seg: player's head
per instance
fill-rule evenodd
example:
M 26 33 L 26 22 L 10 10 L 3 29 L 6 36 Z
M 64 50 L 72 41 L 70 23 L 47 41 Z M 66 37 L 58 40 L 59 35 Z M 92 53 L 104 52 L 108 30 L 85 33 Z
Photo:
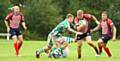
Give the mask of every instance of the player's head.
M 68 22 L 71 22 L 69 23 L 73 22 L 74 16 L 71 14 L 67 14 L 66 19 L 67 17 Z
M 13 8 L 13 12 L 18 13 L 20 12 L 20 10 L 19 6 L 14 6 Z
M 78 10 L 77 13 L 77 17 L 79 18 L 83 18 L 83 14 L 84 14 L 83 10 Z
M 107 16 L 107 11 L 103 11 L 101 14 L 102 20 L 106 20 L 108 15 Z

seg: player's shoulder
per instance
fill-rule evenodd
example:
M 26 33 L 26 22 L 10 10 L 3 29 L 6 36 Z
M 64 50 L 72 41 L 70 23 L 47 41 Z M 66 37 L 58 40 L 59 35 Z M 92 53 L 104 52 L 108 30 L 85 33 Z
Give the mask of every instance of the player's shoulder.
M 91 19 L 92 17 L 92 15 L 87 13 L 86 13 L 82 16 L 87 19 Z
M 107 20 L 108 22 L 112 21 L 112 19 L 108 18 Z
M 22 12 L 18 13 L 23 16 L 23 13 Z
M 11 19 L 12 15 L 13 17 L 13 12 L 9 12 L 6 17 L 5 19 L 7 20 Z
M 67 20 L 62 20 L 58 25 L 58 26 L 62 26 L 67 23 Z
M 9 12 L 8 15 L 11 16 L 13 15 L 13 12 Z
M 107 19 L 107 23 L 110 25 L 114 24 L 113 23 L 113 21 L 111 19 Z
M 82 16 L 86 17 L 93 16 L 91 14 L 87 13 L 86 13 Z
M 75 20 L 78 20 L 78 17 L 76 15 Z
M 60 24 L 63 24 L 67 22 L 67 19 L 66 19 L 62 21 L 61 20 Z

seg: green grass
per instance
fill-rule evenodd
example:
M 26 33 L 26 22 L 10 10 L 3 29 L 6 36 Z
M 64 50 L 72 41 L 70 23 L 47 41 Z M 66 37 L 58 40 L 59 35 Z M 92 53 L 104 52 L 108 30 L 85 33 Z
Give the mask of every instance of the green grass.
M 93 49 L 85 42 L 83 43 L 82 52 L 82 58 L 78 60 L 77 58 L 76 47 L 77 47 L 75 43 L 73 43 L 69 45 L 70 51 L 68 58 L 53 59 L 47 58 L 46 54 L 43 53 L 40 59 L 36 59 L 35 56 L 35 52 L 37 49 L 42 47 L 46 45 L 46 42 L 44 41 L 24 41 L 24 43 L 21 50 L 21 55 L 23 56 L 19 57 L 16 57 L 14 52 L 15 52 L 13 47 L 13 43 L 12 41 L 8 41 L 6 40 L 0 39 L 0 61 L 120 61 L 120 41 L 118 40 L 115 42 L 110 41 L 108 44 L 109 47 L 111 51 L 113 56 L 110 58 L 108 58 L 106 54 L 105 53 L 105 52 L 102 53 L 100 57 L 95 57 L 95 53 Z

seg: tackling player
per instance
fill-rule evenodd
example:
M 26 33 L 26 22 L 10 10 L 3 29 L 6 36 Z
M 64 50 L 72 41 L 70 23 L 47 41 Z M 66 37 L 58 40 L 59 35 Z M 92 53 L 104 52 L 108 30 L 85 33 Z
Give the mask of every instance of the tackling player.
M 62 32 L 64 32 L 64 30 L 67 30 L 77 34 L 83 34 L 81 33 L 76 31 L 71 28 L 70 25 L 73 21 L 74 17 L 72 14 L 68 14 L 66 17 L 66 19 L 57 25 L 52 31 L 53 32 L 50 32 L 48 36 L 48 41 L 47 39 L 48 43 L 47 47 L 42 48 L 42 50 L 40 47 L 40 49 L 36 51 L 36 58 L 39 58 L 39 55 L 43 52 L 45 52 L 49 54 L 49 52 L 54 44 L 56 48 L 60 48 L 60 47 L 64 50 L 68 45 L 65 41 L 62 35 Z M 62 43 L 62 48 L 61 46 Z

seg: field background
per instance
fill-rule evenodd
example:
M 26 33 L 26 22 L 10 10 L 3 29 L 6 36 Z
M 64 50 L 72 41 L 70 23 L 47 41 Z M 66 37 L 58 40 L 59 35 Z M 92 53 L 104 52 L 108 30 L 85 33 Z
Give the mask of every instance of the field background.
M 82 58 L 78 60 L 77 57 L 76 49 L 76 45 L 77 44 L 73 43 L 69 45 L 70 52 L 68 58 L 52 59 L 54 58 L 50 59 L 52 58 L 47 58 L 46 54 L 43 53 L 40 59 L 36 59 L 35 56 L 35 52 L 37 49 L 42 47 L 45 46 L 46 42 L 44 41 L 34 41 L 36 40 L 28 41 L 24 41 L 24 43 L 21 50 L 21 57 L 16 57 L 14 51 L 13 44 L 12 40 L 8 41 L 6 40 L 0 39 L 0 61 L 120 61 L 120 52 L 119 54 L 120 50 L 120 41 L 118 40 L 114 42 L 112 41 L 109 42 L 108 45 L 111 51 L 113 56 L 110 58 L 107 57 L 104 51 L 103 53 L 102 53 L 100 57 L 96 57 L 95 54 L 94 50 L 85 42 L 84 43 L 82 49 Z

